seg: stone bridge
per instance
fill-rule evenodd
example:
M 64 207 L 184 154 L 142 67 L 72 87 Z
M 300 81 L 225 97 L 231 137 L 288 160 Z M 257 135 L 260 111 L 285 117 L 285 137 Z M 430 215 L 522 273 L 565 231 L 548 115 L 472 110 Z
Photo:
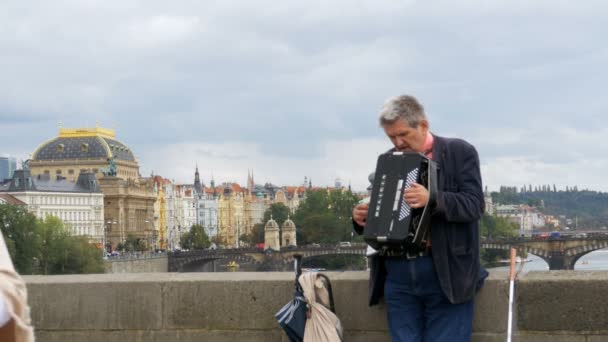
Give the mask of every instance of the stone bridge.
M 586 254 L 596 250 L 608 248 L 608 236 L 596 236 L 598 237 L 580 238 L 562 237 L 542 239 L 536 238 L 532 238 L 508 240 L 485 241 L 481 243 L 482 248 L 491 249 L 500 249 L 507 250 L 513 247 L 519 250 L 539 256 L 547 262 L 550 270 L 572 270 L 577 260 Z
M 244 263 L 257 265 L 258 268 L 264 265 L 271 265 L 272 269 L 282 270 L 293 264 L 295 254 L 302 255 L 303 260 L 314 257 L 326 255 L 358 255 L 365 256 L 367 245 L 363 244 L 354 244 L 351 246 L 333 246 L 311 247 L 300 247 L 284 249 L 280 251 L 262 251 L 258 249 L 228 249 L 206 250 L 195 250 L 183 252 L 168 253 L 168 267 L 170 272 L 178 272 L 190 269 L 194 266 L 208 263 L 212 263 L 212 267 L 215 271 L 216 260 L 223 260 L 227 262 L 233 261 L 239 264 Z
M 296 254 L 302 255 L 304 259 L 325 255 L 335 255 L 344 254 L 365 256 L 367 245 L 363 244 L 354 244 L 350 246 L 297 247 L 278 251 L 262 251 L 258 249 L 237 249 L 195 250 L 183 252 L 168 253 L 168 272 L 176 272 L 185 271 L 209 263 L 213 266 L 211 270 L 216 269 L 216 261 L 223 259 L 225 263 L 234 261 L 239 264 L 251 264 L 258 270 L 287 270 L 292 263 Z M 549 266 L 550 270 L 571 270 L 579 258 L 593 251 L 601 249 L 608 248 L 608 235 L 583 238 L 576 238 L 568 236 L 542 239 L 536 238 L 522 238 L 507 240 L 482 241 L 481 247 L 487 249 L 498 249 L 507 250 L 513 247 L 519 250 L 536 255 L 545 260 Z M 266 264 L 266 269 L 260 268 Z

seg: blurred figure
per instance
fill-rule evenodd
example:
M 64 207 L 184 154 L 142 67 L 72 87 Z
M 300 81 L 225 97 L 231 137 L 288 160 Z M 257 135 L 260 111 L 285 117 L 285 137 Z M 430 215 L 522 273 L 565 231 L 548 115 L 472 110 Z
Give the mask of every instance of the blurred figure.
M 34 335 L 30 317 L 29 307 L 27 303 L 27 294 L 25 284 L 21 277 L 16 273 L 6 246 L 2 233 L 0 233 L 0 341 L 5 342 L 27 342 L 34 341 Z

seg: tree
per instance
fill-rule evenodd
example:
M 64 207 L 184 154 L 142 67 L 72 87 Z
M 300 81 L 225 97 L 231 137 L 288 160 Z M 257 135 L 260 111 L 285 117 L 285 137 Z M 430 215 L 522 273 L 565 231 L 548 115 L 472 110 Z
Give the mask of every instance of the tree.
M 250 233 L 248 234 L 242 234 L 241 239 L 241 241 L 245 242 L 247 244 L 252 246 L 257 244 L 260 243 L 264 243 L 265 236 L 264 235 L 265 223 L 259 223 L 254 225 Z
M 116 249 L 120 251 L 129 252 L 142 252 L 147 250 L 147 244 L 145 240 L 137 237 L 131 234 L 128 234 L 124 242 L 118 244 Z
M 283 224 L 287 219 L 290 211 L 288 207 L 282 203 L 274 203 L 264 212 L 264 224 L 270 220 L 271 216 L 279 225 L 281 228 Z
M 202 225 L 192 225 L 189 232 L 182 234 L 180 241 L 180 245 L 185 249 L 205 249 L 210 247 L 211 242 Z
M 39 253 L 40 247 L 40 241 L 38 229 L 39 228 L 37 220 L 35 216 L 27 211 L 24 207 L 5 204 L 0 204 L 0 229 L 3 233 L 14 265 L 17 271 L 22 274 L 32 274 L 34 270 Z
M 67 258 L 67 252 L 69 248 L 69 234 L 65 228 L 63 222 L 54 216 L 49 216 L 40 221 L 41 248 L 40 253 L 40 273 L 45 275 L 62 273 L 65 269 L 64 265 Z
M 518 225 L 508 220 L 507 218 L 487 215 L 484 215 L 480 221 L 480 234 L 484 239 L 491 240 L 510 238 L 515 238 L 518 234 Z M 482 264 L 487 266 L 499 260 L 508 258 L 510 252 L 502 250 L 489 250 L 483 249 L 481 252 L 481 258 Z
M 83 236 L 71 236 L 61 220 L 54 216 L 50 216 L 38 222 L 41 241 L 41 246 L 39 256 L 39 273 L 47 275 L 50 274 L 70 274 L 93 273 L 103 273 L 104 269 L 101 251 L 88 241 L 88 238 Z
M 307 190 L 306 199 L 300 204 L 294 216 L 294 221 L 298 230 L 298 240 L 302 244 L 313 243 L 334 243 L 349 239 L 352 231 L 352 221 L 351 217 L 352 209 L 358 200 L 350 191 L 342 192 L 338 190 L 330 192 L 323 189 L 317 190 Z
M 65 228 L 63 222 L 55 217 L 51 216 L 39 221 L 35 216 L 20 206 L 0 205 L 0 227 L 5 235 L 10 254 L 17 271 L 22 274 L 60 274 L 93 273 L 104 272 L 101 251 L 89 242 L 87 238 L 71 236 Z

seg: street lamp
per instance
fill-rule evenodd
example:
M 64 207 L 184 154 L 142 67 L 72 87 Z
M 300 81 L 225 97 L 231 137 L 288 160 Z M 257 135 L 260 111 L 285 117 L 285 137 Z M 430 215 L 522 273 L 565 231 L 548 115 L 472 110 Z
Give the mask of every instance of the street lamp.
M 111 226 L 109 227 L 108 226 L 113 224 L 117 224 L 118 223 L 114 220 L 110 219 L 106 221 L 106 225 L 104 225 L 104 251 L 107 247 L 106 248 L 107 238 L 108 240 L 107 236 L 108 228 L 110 228 L 112 231 Z

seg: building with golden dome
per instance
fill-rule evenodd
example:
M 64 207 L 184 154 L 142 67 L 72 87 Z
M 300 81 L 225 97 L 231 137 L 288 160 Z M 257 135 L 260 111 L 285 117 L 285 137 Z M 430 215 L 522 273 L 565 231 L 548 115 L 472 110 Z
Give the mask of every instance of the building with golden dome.
M 33 175 L 48 175 L 52 178 L 62 177 L 70 181 L 75 181 L 81 171 L 92 170 L 98 178 L 103 177 L 103 171 L 108 169 L 110 159 L 114 163 L 116 168 L 115 176 L 122 179 L 139 179 L 139 165 L 131 149 L 116 139 L 114 130 L 97 127 L 93 128 L 82 128 L 72 129 L 60 128 L 58 136 L 41 144 L 32 154 L 28 164 Z
M 114 130 L 96 127 L 70 129 L 60 128 L 58 136 L 41 144 L 32 154 L 28 164 L 32 175 L 71 182 L 75 182 L 81 172 L 91 171 L 98 181 L 99 188 L 103 194 L 103 204 L 104 236 L 113 250 L 130 235 L 144 240 L 151 249 L 158 234 L 154 226 L 154 205 L 157 196 L 154 192 L 154 182 L 140 179 L 138 162 L 130 148 L 116 139 Z

